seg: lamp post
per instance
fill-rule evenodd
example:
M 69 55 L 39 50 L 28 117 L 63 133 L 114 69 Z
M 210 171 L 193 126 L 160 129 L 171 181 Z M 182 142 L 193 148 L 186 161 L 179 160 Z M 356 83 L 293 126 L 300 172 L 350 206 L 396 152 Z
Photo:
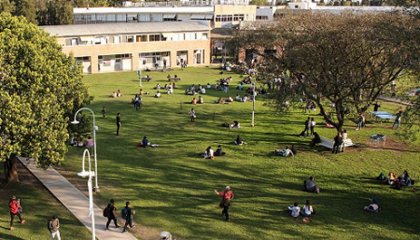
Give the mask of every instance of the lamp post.
M 95 172 L 91 171 L 91 162 L 90 153 L 88 149 L 85 149 L 83 155 L 82 164 L 83 162 L 83 167 L 82 172 L 78 173 L 79 176 L 84 177 L 88 176 L 88 183 L 89 203 L 89 215 L 91 218 L 92 238 L 92 240 L 96 240 L 95 217 L 94 212 L 93 201 L 93 197 L 92 178 L 94 175 L 96 180 L 96 177 Z M 85 161 L 85 157 L 88 156 L 88 164 L 89 168 L 87 173 L 84 168 Z
M 255 125 L 255 104 L 256 90 L 255 92 L 256 85 L 254 81 L 253 85 L 252 94 L 253 94 L 252 103 L 252 112 L 251 123 L 251 127 L 254 127 Z
M 97 173 L 97 161 L 96 142 L 96 131 L 98 130 L 98 126 L 97 128 L 95 118 L 95 113 L 90 108 L 84 107 L 76 111 L 75 115 L 74 116 L 74 120 L 70 123 L 74 124 L 78 124 L 80 123 L 77 119 L 77 117 L 78 113 L 84 110 L 85 110 L 89 111 L 92 115 L 93 119 L 93 135 L 94 145 L 93 147 L 94 151 L 94 155 L 95 173 L 95 186 L 94 188 L 95 192 L 99 192 L 98 180 Z M 81 171 L 84 171 L 84 167 L 83 165 L 83 170 Z
M 142 84 L 142 73 L 140 67 L 137 71 L 137 74 L 139 78 L 139 85 L 141 88 Z

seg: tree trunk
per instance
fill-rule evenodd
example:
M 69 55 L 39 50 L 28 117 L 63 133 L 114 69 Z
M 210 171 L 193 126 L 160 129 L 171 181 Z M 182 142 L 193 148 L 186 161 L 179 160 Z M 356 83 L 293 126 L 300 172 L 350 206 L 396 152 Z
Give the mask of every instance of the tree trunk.
M 12 156 L 9 158 L 7 158 L 4 164 L 4 172 L 6 183 L 15 182 L 19 182 L 17 167 L 17 160 L 18 160 L 16 156 Z

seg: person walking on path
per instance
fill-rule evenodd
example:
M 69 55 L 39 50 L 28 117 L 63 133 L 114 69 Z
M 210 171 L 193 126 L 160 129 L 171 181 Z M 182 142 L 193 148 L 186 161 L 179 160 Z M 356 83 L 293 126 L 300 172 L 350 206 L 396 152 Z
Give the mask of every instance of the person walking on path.
M 189 113 L 190 115 L 191 122 L 194 122 L 196 118 L 196 114 L 194 109 L 193 107 Z
M 116 124 L 117 128 L 116 132 L 116 136 L 119 136 L 119 132 L 121 124 L 120 113 L 117 113 L 116 120 Z
M 222 197 L 222 199 L 219 205 L 222 209 L 223 207 L 222 216 L 225 216 L 226 221 L 229 221 L 229 208 L 231 204 L 231 200 L 233 200 L 234 196 L 234 194 L 230 186 L 226 186 L 225 190 L 223 192 L 219 192 L 216 190 L 214 190 L 215 194 Z
M 20 200 L 18 199 L 14 196 L 13 195 L 9 202 L 10 218 L 10 230 L 14 230 L 13 224 L 15 216 L 17 216 L 19 219 L 21 224 L 24 224 L 25 222 L 26 221 L 21 218 L 22 208 L 20 204 Z
M 50 232 L 51 240 L 54 240 L 56 238 L 59 240 L 61 240 L 60 230 L 59 232 L 60 225 L 59 220 L 57 216 L 54 216 L 49 220 L 48 225 L 48 229 Z
M 116 214 L 116 210 L 117 210 L 114 204 L 114 200 L 112 199 L 111 199 L 107 206 L 105 211 L 104 212 L 104 216 L 107 217 L 108 220 L 107 221 L 105 230 L 109 230 L 109 225 L 112 220 L 113 220 L 114 224 L 115 224 L 115 228 L 119 228 L 120 227 L 117 223 Z
M 133 228 L 135 226 L 132 223 L 132 216 L 134 213 L 132 209 L 130 207 L 130 202 L 128 201 L 127 200 L 126 205 L 121 211 L 121 216 L 125 221 L 124 227 L 122 232 L 123 232 L 127 231 L 127 227 Z

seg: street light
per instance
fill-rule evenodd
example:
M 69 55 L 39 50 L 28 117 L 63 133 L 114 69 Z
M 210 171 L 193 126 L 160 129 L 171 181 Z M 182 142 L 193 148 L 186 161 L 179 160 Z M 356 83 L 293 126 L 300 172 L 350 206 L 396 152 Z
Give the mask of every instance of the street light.
M 78 175 L 84 177 L 88 176 L 88 183 L 89 203 L 89 215 L 91 218 L 92 238 L 92 240 L 96 240 L 95 225 L 95 219 L 93 201 L 93 197 L 92 178 L 94 175 L 96 180 L 96 177 L 95 172 L 91 171 L 91 162 L 90 153 L 88 149 L 85 149 L 83 155 L 83 160 L 82 158 L 83 165 L 83 169 L 81 173 L 78 173 Z M 87 155 L 88 157 L 88 164 L 89 168 L 87 173 L 84 168 L 85 158 Z
M 139 85 L 141 88 L 142 84 L 142 73 L 140 67 L 137 72 L 137 74 L 139 78 Z
M 98 179 L 97 174 L 98 176 L 97 167 L 97 161 L 96 142 L 96 132 L 98 129 L 97 125 L 96 127 L 95 113 L 90 108 L 84 107 L 82 108 L 81 108 L 76 112 L 74 116 L 74 120 L 70 123 L 74 124 L 78 124 L 80 123 L 77 119 L 77 117 L 78 113 L 84 110 L 85 110 L 89 111 L 92 115 L 93 119 L 93 133 L 94 147 L 93 145 L 94 151 L 94 156 L 95 172 L 94 177 L 95 175 L 95 186 L 94 188 L 95 192 L 99 192 Z M 84 163 L 82 172 L 86 172 L 84 170 Z
M 253 85 L 253 89 L 252 91 L 253 95 L 252 102 L 252 112 L 251 127 L 254 127 L 255 125 L 255 104 L 256 90 L 255 92 L 256 88 L 256 84 L 255 82 L 251 85 Z

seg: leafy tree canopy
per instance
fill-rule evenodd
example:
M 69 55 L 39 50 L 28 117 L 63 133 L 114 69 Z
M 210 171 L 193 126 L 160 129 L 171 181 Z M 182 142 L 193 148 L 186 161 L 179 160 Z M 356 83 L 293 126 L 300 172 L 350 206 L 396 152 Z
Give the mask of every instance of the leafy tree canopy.
M 346 115 L 350 113 L 360 114 L 365 112 L 373 101 L 394 81 L 418 67 L 420 53 L 419 49 L 420 23 L 419 19 L 411 16 L 398 14 L 385 14 L 357 15 L 347 14 L 337 15 L 309 13 L 289 16 L 281 20 L 273 26 L 240 32 L 234 40 L 240 48 L 248 49 L 261 56 L 264 61 L 259 67 L 259 78 L 263 81 L 271 81 L 276 78 L 282 78 L 272 89 L 277 105 L 281 109 L 288 106 L 288 103 L 305 100 L 314 102 L 319 108 L 326 121 L 334 126 L 340 132 Z M 337 116 L 332 118 L 331 112 Z
M 34 158 L 40 166 L 45 167 L 51 164 L 58 164 L 63 160 L 63 156 L 67 149 L 66 143 L 68 139 L 68 116 L 87 99 L 87 91 L 82 82 L 81 70 L 76 64 L 73 58 L 62 53 L 61 48 L 53 37 L 48 36 L 48 34 L 33 24 L 28 23 L 24 17 L 13 17 L 9 14 L 3 12 L 0 16 L 0 132 L 1 139 L 0 144 L 0 153 L 1 161 L 8 160 L 10 156 L 14 154 Z

